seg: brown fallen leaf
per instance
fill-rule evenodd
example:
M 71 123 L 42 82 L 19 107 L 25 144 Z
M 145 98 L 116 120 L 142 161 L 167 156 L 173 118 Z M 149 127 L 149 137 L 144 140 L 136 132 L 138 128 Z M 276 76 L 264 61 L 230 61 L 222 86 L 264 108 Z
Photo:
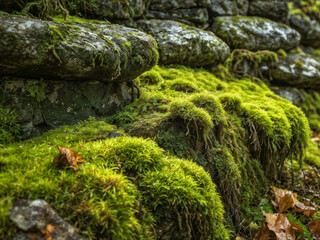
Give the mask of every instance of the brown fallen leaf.
M 269 229 L 266 223 L 264 223 L 262 227 L 258 233 L 258 235 L 257 233 L 253 240 L 275 240 L 277 239 L 275 233 L 273 231 L 269 230 Z
M 54 159 L 53 162 L 53 164 L 57 164 L 58 166 L 63 167 L 70 166 L 74 171 L 78 171 L 78 163 L 84 162 L 85 160 L 82 156 L 72 150 L 71 149 L 60 146 L 58 146 L 58 148 L 60 152 Z
M 280 212 L 284 212 L 291 208 L 295 208 L 296 213 L 297 212 L 301 212 L 308 217 L 312 217 L 315 213 L 316 212 L 316 208 L 309 203 L 301 203 L 297 198 L 297 194 L 287 190 L 281 189 L 271 186 L 271 188 L 273 192 L 275 197 L 275 201 L 271 201 L 276 209 Z
M 319 235 L 320 237 L 320 221 L 318 220 L 314 220 L 308 225 L 310 232 L 311 230 L 311 233 L 315 235 Z

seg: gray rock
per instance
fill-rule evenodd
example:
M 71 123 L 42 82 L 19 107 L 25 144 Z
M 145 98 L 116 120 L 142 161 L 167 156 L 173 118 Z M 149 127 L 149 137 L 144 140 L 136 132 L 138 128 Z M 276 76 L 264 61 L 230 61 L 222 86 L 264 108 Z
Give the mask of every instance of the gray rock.
M 226 16 L 243 15 L 247 15 L 249 4 L 248 0 L 211 0 L 211 4 L 209 8 L 209 12 L 210 12 L 212 16 L 216 17 L 217 16 Z
M 199 7 L 202 8 L 206 8 L 210 6 L 210 0 L 152 0 L 150 4 L 150 10 L 167 11 L 169 11 L 182 8 L 183 9 Z
M 7 107 L 16 111 L 19 123 L 24 127 L 24 138 L 37 136 L 50 129 L 61 125 L 74 124 L 87 119 L 91 116 L 96 117 L 109 116 L 131 102 L 132 97 L 127 83 L 107 83 L 96 81 L 48 81 L 30 80 L 15 78 L 0 78 L 0 101 Z M 34 92 L 33 97 L 31 92 Z
M 313 46 L 311 47 L 319 48 L 320 46 L 320 24 L 318 21 L 307 16 L 303 17 L 295 15 L 290 15 L 289 18 L 289 22 L 291 27 L 295 29 L 300 33 L 302 38 L 301 41 L 303 44 Z
M 204 8 L 194 8 L 190 9 L 179 9 L 171 11 L 166 12 L 156 11 L 149 11 L 146 13 L 146 17 L 150 19 L 157 19 L 172 20 L 179 21 L 185 23 L 185 21 L 193 23 L 201 23 L 199 24 L 207 23 L 209 19 L 208 12 L 208 10 Z
M 283 98 L 288 100 L 294 104 L 295 105 L 299 105 L 304 102 L 304 97 L 297 89 L 290 87 L 272 87 L 271 89 L 274 93 Z
M 272 81 L 273 84 L 279 84 L 289 86 L 293 86 L 301 88 L 310 88 L 320 90 L 320 63 L 319 59 L 314 58 L 310 56 L 296 55 L 289 55 L 284 58 L 280 58 L 278 63 L 274 63 L 272 67 L 270 68 L 269 72 L 271 75 L 273 80 Z
M 230 54 L 229 48 L 222 40 L 215 36 L 212 32 L 208 32 L 197 28 L 188 26 L 177 22 L 166 20 L 168 21 L 154 20 L 140 20 L 138 23 L 139 28 L 150 34 L 157 40 L 160 57 L 160 62 L 163 64 L 182 64 L 196 67 L 210 65 L 215 65 L 224 61 Z
M 107 82 L 120 82 L 129 81 L 135 78 L 145 71 L 150 69 L 157 63 L 157 57 L 156 42 L 148 35 L 138 30 L 115 25 L 96 24 L 78 25 L 80 24 L 67 25 L 61 24 L 29 18 L 4 15 L 0 15 L 0 76 L 11 75 L 32 78 L 38 78 L 62 80 L 85 80 L 92 79 Z
M 95 5 L 89 6 L 88 5 L 89 9 L 85 10 L 80 10 L 84 16 L 88 16 L 93 17 L 100 19 L 106 19 L 110 20 L 115 19 L 128 19 L 142 16 L 145 6 L 144 0 L 132 0 L 128 1 L 110 0 L 96 0 L 96 1 Z M 75 1 L 70 1 L 73 2 Z
M 85 239 L 77 233 L 73 227 L 62 219 L 49 205 L 46 201 L 42 200 L 17 200 L 13 205 L 10 214 L 10 219 L 16 224 L 18 228 L 26 232 L 32 232 L 36 234 L 38 233 L 40 238 L 36 238 L 40 240 L 42 236 L 47 240 L 49 236 L 53 240 L 80 240 Z M 18 233 L 15 238 L 20 240 L 24 239 L 28 239 L 28 237 L 22 233 Z M 50 231 L 50 235 L 46 236 L 47 235 L 46 231 Z
M 274 21 L 279 21 L 284 22 L 287 20 L 288 14 L 288 4 L 287 0 L 250 0 L 248 15 L 264 17 L 270 19 Z
M 274 51 L 280 49 L 289 50 L 298 46 L 300 39 L 300 35 L 298 32 L 283 24 L 277 23 L 267 19 L 258 17 L 253 17 L 233 16 L 231 17 L 220 17 L 216 18 L 212 28 L 214 33 L 228 44 L 232 48 L 248 49 L 252 51 L 261 50 L 270 50 Z

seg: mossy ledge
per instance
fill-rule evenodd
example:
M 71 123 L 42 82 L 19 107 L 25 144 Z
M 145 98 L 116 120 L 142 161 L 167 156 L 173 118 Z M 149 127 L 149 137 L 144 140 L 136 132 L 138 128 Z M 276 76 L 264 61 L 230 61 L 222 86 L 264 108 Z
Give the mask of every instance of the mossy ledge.
M 151 140 L 127 136 L 93 142 L 87 140 L 94 137 L 116 131 L 116 127 L 100 121 L 90 120 L 74 126 L 67 126 L 52 130 L 37 138 L 23 142 L 7 145 L 0 149 L 0 228 L 0 239 L 11 239 L 16 231 L 16 227 L 9 221 L 9 212 L 13 202 L 18 199 L 44 199 L 66 220 L 75 226 L 79 233 L 88 239 L 153 239 L 161 232 L 154 232 L 153 228 L 159 230 L 166 223 L 168 214 L 172 216 L 172 221 L 177 222 L 174 238 L 179 239 L 193 238 L 202 239 L 229 239 L 229 234 L 224 225 L 224 212 L 220 198 L 208 173 L 191 161 L 181 159 L 168 155 Z M 57 169 L 52 164 L 52 160 L 58 153 L 57 145 L 71 148 L 83 156 L 86 160 L 80 167 L 79 171 L 75 173 L 69 169 Z

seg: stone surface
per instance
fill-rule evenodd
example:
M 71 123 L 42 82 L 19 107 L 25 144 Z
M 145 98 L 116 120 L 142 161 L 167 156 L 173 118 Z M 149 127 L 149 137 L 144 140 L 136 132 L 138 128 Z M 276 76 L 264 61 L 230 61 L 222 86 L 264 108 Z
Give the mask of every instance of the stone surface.
M 57 80 L 85 80 L 92 79 L 107 82 L 120 82 L 129 81 L 135 78 L 145 71 L 150 69 L 157 63 L 157 56 L 156 43 L 153 38 L 138 30 L 116 25 L 94 24 L 82 25 L 72 24 L 61 24 L 22 17 L 17 17 L 6 15 L 0 15 L 0 76 L 8 75 L 32 78 L 49 78 Z
M 278 63 L 274 63 L 270 69 L 268 74 L 271 74 L 272 78 L 273 78 L 272 83 L 275 84 L 279 84 L 287 86 L 293 86 L 301 88 L 308 88 L 320 90 L 320 63 L 319 59 L 310 56 L 296 55 L 289 55 L 284 58 L 280 58 Z
M 290 15 L 289 18 L 289 22 L 291 27 L 295 29 L 300 33 L 302 38 L 301 40 L 302 44 L 309 45 L 316 48 L 320 48 L 320 23 L 314 19 L 311 19 L 311 18 L 307 16 L 303 17 L 300 17 L 296 15 Z
M 146 17 L 152 19 L 157 19 L 174 20 L 182 22 L 186 22 L 197 23 L 203 24 L 208 22 L 209 18 L 208 14 L 208 10 L 205 8 L 193 8 L 189 9 L 179 9 L 171 11 L 166 12 L 156 11 L 149 11 L 146 13 Z
M 283 98 L 288 100 L 294 104 L 295 105 L 300 105 L 302 102 L 303 104 L 304 99 L 303 95 L 300 92 L 295 89 L 291 87 L 272 87 L 271 90 L 278 95 Z
M 27 232 L 30 232 L 39 237 L 35 239 L 67 240 L 84 240 L 84 238 L 78 234 L 74 228 L 68 223 L 63 220 L 49 205 L 46 201 L 42 200 L 17 200 L 13 205 L 10 214 L 10 218 L 17 226 L 20 229 L 27 233 L 24 234 L 21 232 L 16 235 L 14 239 L 18 240 L 27 239 L 31 235 Z
M 218 16 L 226 16 L 243 15 L 247 15 L 249 4 L 248 0 L 211 0 L 211 3 L 209 9 L 210 14 L 215 17 Z
M 301 37 L 298 32 L 283 24 L 277 23 L 267 19 L 258 17 L 251 17 L 234 16 L 230 17 L 218 17 L 216 18 L 212 28 L 214 33 L 228 44 L 232 48 L 248 49 L 252 51 L 263 50 L 270 50 L 274 51 L 280 49 L 289 50 L 298 46 Z
M 97 81 L 83 81 L 79 82 L 69 81 L 49 81 L 29 80 L 17 78 L 0 78 L 0 101 L 7 107 L 15 110 L 19 117 L 18 120 L 24 128 L 24 138 L 37 136 L 50 129 L 61 125 L 70 124 L 74 124 L 87 119 L 91 116 L 96 117 L 107 116 L 113 114 L 127 104 L 131 102 L 132 97 L 127 83 L 105 83 Z M 33 91 L 35 97 L 31 96 Z
M 184 9 L 197 7 L 204 8 L 209 7 L 210 5 L 210 0 L 152 0 L 150 3 L 149 9 L 152 10 L 165 11 L 169 11 L 182 8 Z
M 248 15 L 264 17 L 270 19 L 274 21 L 278 21 L 285 22 L 288 16 L 288 4 L 287 0 L 250 0 L 249 7 Z
M 222 40 L 215 36 L 212 32 L 208 32 L 203 30 L 185 25 L 184 24 L 172 21 L 148 20 L 140 20 L 138 23 L 140 29 L 149 33 L 157 40 L 159 49 L 160 59 L 159 61 L 163 64 L 182 64 L 196 67 L 210 65 L 215 65 L 224 61 L 230 54 L 229 48 Z

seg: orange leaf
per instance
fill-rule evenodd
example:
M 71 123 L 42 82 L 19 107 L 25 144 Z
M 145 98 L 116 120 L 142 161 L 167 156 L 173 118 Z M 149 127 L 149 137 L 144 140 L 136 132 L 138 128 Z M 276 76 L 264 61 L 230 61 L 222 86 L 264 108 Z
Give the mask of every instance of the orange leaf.
M 58 146 L 58 148 L 60 152 L 54 159 L 52 164 L 56 164 L 62 167 L 70 166 L 74 171 L 78 171 L 78 163 L 84 162 L 85 160 L 82 156 L 72 150 L 68 148 L 65 148 L 61 146 Z
M 318 220 L 313 220 L 308 226 L 312 234 L 317 235 L 319 235 L 320 237 L 320 221 Z

